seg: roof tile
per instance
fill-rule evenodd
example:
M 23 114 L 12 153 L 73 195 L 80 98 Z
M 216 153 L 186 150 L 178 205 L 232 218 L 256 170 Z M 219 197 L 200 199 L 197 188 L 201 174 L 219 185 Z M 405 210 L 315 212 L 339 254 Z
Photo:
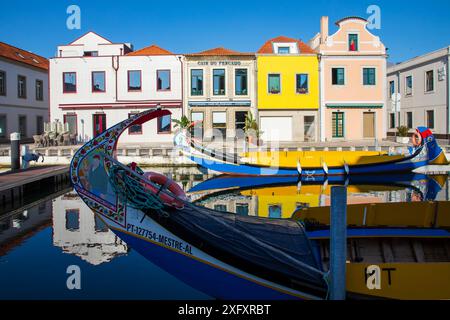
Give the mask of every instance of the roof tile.
M 173 55 L 173 53 L 156 45 L 152 45 L 142 49 L 129 53 L 126 55 L 133 56 L 142 56 L 161 55 Z
M 45 58 L 30 52 L 10 45 L 2 42 L 0 42 L 0 57 L 1 57 L 18 62 L 30 65 L 44 70 L 48 70 L 49 66 L 48 59 Z
M 253 53 L 248 53 L 240 52 L 221 47 L 216 47 L 218 48 L 215 48 L 195 53 L 186 54 L 186 56 L 251 56 L 255 54 Z
M 316 53 L 313 49 L 303 42 L 299 40 L 296 39 L 283 36 L 279 36 L 269 40 L 259 49 L 257 53 L 262 54 L 272 54 L 274 53 L 272 44 L 278 42 L 296 42 L 300 51 L 300 54 L 314 54 Z

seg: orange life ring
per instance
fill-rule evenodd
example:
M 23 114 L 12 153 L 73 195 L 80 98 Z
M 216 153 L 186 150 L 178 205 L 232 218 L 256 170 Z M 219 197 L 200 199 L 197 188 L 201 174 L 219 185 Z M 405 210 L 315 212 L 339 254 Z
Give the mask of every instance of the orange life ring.
M 422 143 L 422 138 L 419 132 L 416 130 L 412 136 L 412 144 L 416 147 L 420 146 Z
M 184 204 L 182 200 L 186 200 L 187 198 L 183 190 L 176 182 L 161 174 L 153 172 L 144 172 L 144 177 L 149 180 L 160 186 L 159 188 L 155 188 L 153 185 L 145 184 L 145 187 L 155 194 L 167 205 L 177 208 L 183 208 Z M 175 196 L 172 196 L 165 192 L 160 192 L 163 190 L 167 190 Z

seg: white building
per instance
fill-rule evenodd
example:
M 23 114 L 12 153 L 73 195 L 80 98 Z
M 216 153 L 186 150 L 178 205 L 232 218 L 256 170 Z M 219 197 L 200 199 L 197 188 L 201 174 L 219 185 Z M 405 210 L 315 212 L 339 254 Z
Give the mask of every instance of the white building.
M 181 74 L 182 66 L 181 57 L 174 54 L 155 45 L 133 52 L 131 44 L 121 43 L 113 43 L 94 33 L 90 32 L 68 45 L 58 47 L 58 56 L 50 60 L 50 70 L 51 120 L 68 123 L 72 133 L 77 133 L 80 141 L 86 141 L 108 128 L 132 115 L 158 106 L 172 110 L 172 118 L 179 119 L 182 114 L 182 79 Z M 169 116 L 156 121 L 152 121 L 141 126 L 132 127 L 122 137 L 119 143 L 146 142 L 154 142 L 163 143 L 172 141 L 172 122 Z
M 414 129 L 418 126 L 426 126 L 430 128 L 438 139 L 449 139 L 450 135 L 450 81 L 448 77 L 449 69 L 450 46 L 411 59 L 391 66 L 387 70 L 387 105 L 389 106 L 388 115 L 388 132 L 391 136 L 396 132 L 396 128 L 400 125 L 406 126 L 410 129 Z
M 111 231 L 73 191 L 55 199 L 53 203 L 53 245 L 61 248 L 65 253 L 72 254 L 93 265 L 97 265 L 110 261 L 116 257 L 127 254 L 129 250 L 127 245 Z
M 48 60 L 40 56 L 4 43 L 0 42 L 0 142 L 6 142 L 9 138 L 10 133 L 15 132 L 20 132 L 22 139 L 32 139 L 32 136 L 43 132 L 43 124 L 48 121 L 49 111 L 48 82 Z

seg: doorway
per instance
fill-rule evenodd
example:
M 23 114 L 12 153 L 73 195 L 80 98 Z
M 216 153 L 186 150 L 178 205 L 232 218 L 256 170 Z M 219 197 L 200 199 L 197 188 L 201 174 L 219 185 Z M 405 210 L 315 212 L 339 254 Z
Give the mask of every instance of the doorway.
M 106 114 L 94 114 L 93 117 L 93 136 L 95 137 L 102 133 L 106 130 Z
M 363 115 L 363 137 L 366 138 L 374 138 L 375 136 L 375 113 L 373 112 L 364 112 Z

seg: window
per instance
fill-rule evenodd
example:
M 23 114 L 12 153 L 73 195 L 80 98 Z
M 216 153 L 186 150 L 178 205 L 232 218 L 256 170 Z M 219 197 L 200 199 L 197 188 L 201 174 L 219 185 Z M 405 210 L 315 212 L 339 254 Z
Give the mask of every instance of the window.
M 96 215 L 95 216 L 95 225 L 94 227 L 96 232 L 108 232 L 109 229 L 107 225 Z
M 128 71 L 128 91 L 141 91 L 142 86 L 141 85 L 141 71 L 139 70 L 131 70 L 133 71 Z
M 390 113 L 390 128 L 393 129 L 395 128 L 395 113 Z
M 36 134 L 39 135 L 43 134 L 44 130 L 44 121 L 42 116 L 37 116 L 36 119 Z
M 406 116 L 407 120 L 407 127 L 410 129 L 412 129 L 413 125 L 413 121 L 412 112 L 407 112 L 406 114 L 407 118 Z
M 0 138 L 6 138 L 7 128 L 7 116 L 5 115 L 0 115 Z
M 431 129 L 434 129 L 434 111 L 432 110 L 428 110 L 427 112 L 426 110 L 426 115 L 427 127 Z
M 195 96 L 199 95 L 203 95 L 203 70 L 199 69 L 192 69 L 191 72 L 191 95 Z
M 296 93 L 301 94 L 307 94 L 309 91 L 308 85 L 309 87 L 308 78 L 308 74 L 297 74 L 296 77 Z
M 363 68 L 363 85 L 375 85 L 376 83 L 376 81 L 375 68 Z
M 344 68 L 332 68 L 332 85 L 344 85 L 345 83 L 345 75 Z
M 315 137 L 315 117 L 313 116 L 304 116 L 304 140 L 307 141 L 314 141 Z
M 236 69 L 235 72 L 235 94 L 238 95 L 247 95 L 248 93 L 247 69 Z
M 92 92 L 104 92 L 106 91 L 105 76 L 105 72 L 101 71 L 96 71 L 92 72 Z
M 358 51 L 358 35 L 356 34 L 349 34 L 348 39 L 349 51 Z
M 157 70 L 157 90 L 160 91 L 170 91 L 171 87 L 171 83 L 170 70 Z
M 278 54 L 289 54 L 290 52 L 290 47 L 278 47 Z
M 243 138 L 245 135 L 244 129 L 245 125 L 245 121 L 248 114 L 248 112 L 246 111 L 238 111 L 236 112 L 235 113 L 235 127 L 236 131 L 235 133 L 236 137 L 241 138 Z
M 73 231 L 79 230 L 80 225 L 79 218 L 79 210 L 77 209 L 67 209 L 66 212 L 66 230 Z
M 133 135 L 142 134 L 142 126 L 141 124 L 137 124 L 137 125 L 130 126 L 128 130 L 128 134 Z M 138 113 L 130 113 L 129 115 L 128 113 L 128 118 L 131 118 L 137 114 Z
M 239 215 L 244 216 L 248 216 L 249 212 L 249 205 L 247 204 L 242 204 L 238 203 L 237 205 L 236 203 L 236 214 Z
M 39 101 L 43 101 L 43 81 L 41 80 L 36 80 L 35 86 L 36 92 L 36 100 Z
M 432 70 L 426 72 L 426 92 L 430 92 L 434 91 L 434 71 Z
M 84 54 L 85 57 L 98 57 L 98 51 L 85 51 Z
M 405 95 L 408 96 L 412 95 L 413 83 L 413 81 L 412 76 L 407 76 L 405 79 Z
M 271 94 L 279 94 L 281 91 L 281 85 L 280 78 L 280 74 L 269 74 L 268 77 L 268 92 Z
M 395 83 L 394 81 L 390 81 L 389 84 L 389 97 L 392 97 L 395 92 Z
M 275 204 L 277 205 L 269 205 L 268 210 L 269 219 L 270 218 L 281 218 L 282 214 L 282 206 L 279 204 Z
M 222 139 L 226 137 L 226 112 L 213 112 L 213 134 L 214 138 L 222 138 Z
M 75 93 L 77 92 L 76 77 L 76 73 L 74 72 L 66 72 L 68 73 L 63 73 L 63 93 Z
M 223 212 L 227 212 L 227 206 L 222 204 L 215 204 L 214 206 L 214 210 L 217 211 Z
M 18 121 L 19 133 L 21 134 L 21 138 L 23 138 L 27 137 L 27 117 L 24 115 L 19 115 Z
M 335 138 L 340 138 L 344 137 L 344 113 L 342 112 L 333 112 L 332 115 L 332 137 Z
M 6 73 L 4 71 L 0 71 L 0 96 L 5 96 L 6 94 Z
M 191 134 L 195 139 L 199 139 L 202 140 L 203 138 L 203 127 L 204 113 L 202 112 L 192 112 L 191 115 L 191 121 L 195 123 L 195 125 L 191 127 Z
M 158 118 L 158 125 L 157 132 L 160 133 L 170 133 L 171 131 L 171 115 L 168 115 Z
M 26 97 L 26 77 L 24 76 L 20 76 L 19 74 L 18 79 L 18 98 L 22 98 L 25 99 Z
M 75 114 L 67 114 L 65 115 L 64 116 L 64 123 L 67 123 L 68 125 L 70 134 L 77 134 L 77 115 Z
M 214 69 L 213 72 L 213 94 L 216 95 L 225 95 L 225 69 Z

